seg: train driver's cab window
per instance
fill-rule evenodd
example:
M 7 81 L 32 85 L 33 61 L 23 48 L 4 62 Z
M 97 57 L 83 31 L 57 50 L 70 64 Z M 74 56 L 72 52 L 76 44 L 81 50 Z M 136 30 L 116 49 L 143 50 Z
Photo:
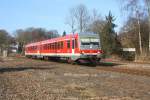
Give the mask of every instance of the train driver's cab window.
M 97 45 L 98 47 L 99 43 L 99 39 L 95 38 L 85 38 L 81 39 L 81 45 Z
M 90 45 L 90 39 L 88 38 L 85 38 L 81 39 L 81 45 Z
M 70 48 L 70 40 L 68 40 L 67 43 L 67 48 Z

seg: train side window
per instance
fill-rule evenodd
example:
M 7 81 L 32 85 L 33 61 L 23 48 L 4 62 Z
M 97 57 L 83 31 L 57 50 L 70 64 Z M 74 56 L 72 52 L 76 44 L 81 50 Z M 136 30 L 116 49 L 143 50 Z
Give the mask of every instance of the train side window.
M 57 49 L 59 49 L 59 42 L 57 42 Z
M 51 49 L 53 50 L 53 42 L 51 45 Z
M 63 49 L 63 41 L 61 41 L 61 49 Z
M 47 51 L 48 49 L 48 44 L 46 44 L 47 49 L 46 47 Z
M 72 49 L 76 48 L 75 47 L 75 40 L 72 40 Z
M 57 42 L 57 49 L 59 49 L 59 42 Z
M 53 51 L 55 48 L 55 43 L 53 43 Z
M 37 46 L 35 46 L 35 50 L 37 50 Z
M 54 48 L 54 44 L 52 42 L 52 51 Z
M 55 41 L 54 46 L 55 51 L 57 47 L 57 43 Z
M 49 49 L 49 43 L 48 45 L 48 51 Z
M 48 48 L 48 44 L 46 44 L 46 51 Z
M 44 45 L 43 44 L 41 48 L 42 48 L 43 51 L 44 49 Z
M 59 41 L 57 44 L 57 49 L 59 49 Z
M 49 49 L 51 50 L 51 42 L 49 45 Z
M 50 46 L 51 46 L 50 49 L 51 47 L 51 51 L 52 49 L 52 42 Z
M 39 49 L 42 50 L 42 45 L 39 45 Z
M 50 48 L 50 44 L 48 44 L 48 51 Z
M 58 49 L 58 42 L 56 42 L 56 49 Z
M 47 44 L 45 44 L 45 50 L 47 50 Z
M 68 40 L 67 43 L 67 48 L 70 48 L 70 40 Z
M 46 45 L 44 43 L 44 51 L 46 49 Z
M 76 38 L 75 40 L 75 48 L 79 47 L 78 46 L 78 43 Z
M 54 46 L 55 46 L 54 48 L 56 51 L 57 45 L 57 43 L 55 41 Z
M 59 42 L 59 49 L 61 49 L 61 42 Z

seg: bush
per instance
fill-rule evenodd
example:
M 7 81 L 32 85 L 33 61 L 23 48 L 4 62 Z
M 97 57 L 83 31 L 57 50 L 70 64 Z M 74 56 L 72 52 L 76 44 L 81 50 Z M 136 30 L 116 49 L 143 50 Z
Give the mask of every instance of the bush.
M 134 61 L 135 59 L 135 52 L 131 52 L 125 51 L 127 52 L 122 52 L 122 56 L 123 60 L 125 60 Z

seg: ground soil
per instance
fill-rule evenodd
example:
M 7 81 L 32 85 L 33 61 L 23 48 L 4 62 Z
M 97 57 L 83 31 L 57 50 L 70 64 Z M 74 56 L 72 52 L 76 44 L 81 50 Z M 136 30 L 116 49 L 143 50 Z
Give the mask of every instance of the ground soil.
M 96 66 L 97 67 L 92 67 L 87 64 L 73 65 L 62 62 L 36 60 L 18 57 L 19 58 L 7 58 L 3 59 L 0 63 L 0 100 L 150 100 L 150 64 L 139 63 L 123 62 L 103 62 Z

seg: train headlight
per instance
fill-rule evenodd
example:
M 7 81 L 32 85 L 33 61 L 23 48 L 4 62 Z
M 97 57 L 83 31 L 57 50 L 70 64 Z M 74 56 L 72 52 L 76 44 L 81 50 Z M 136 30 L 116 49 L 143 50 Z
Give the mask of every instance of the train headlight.
M 86 52 L 82 51 L 81 50 L 81 54 L 84 54 Z
M 96 53 L 104 53 L 102 52 L 104 51 L 100 50 Z

